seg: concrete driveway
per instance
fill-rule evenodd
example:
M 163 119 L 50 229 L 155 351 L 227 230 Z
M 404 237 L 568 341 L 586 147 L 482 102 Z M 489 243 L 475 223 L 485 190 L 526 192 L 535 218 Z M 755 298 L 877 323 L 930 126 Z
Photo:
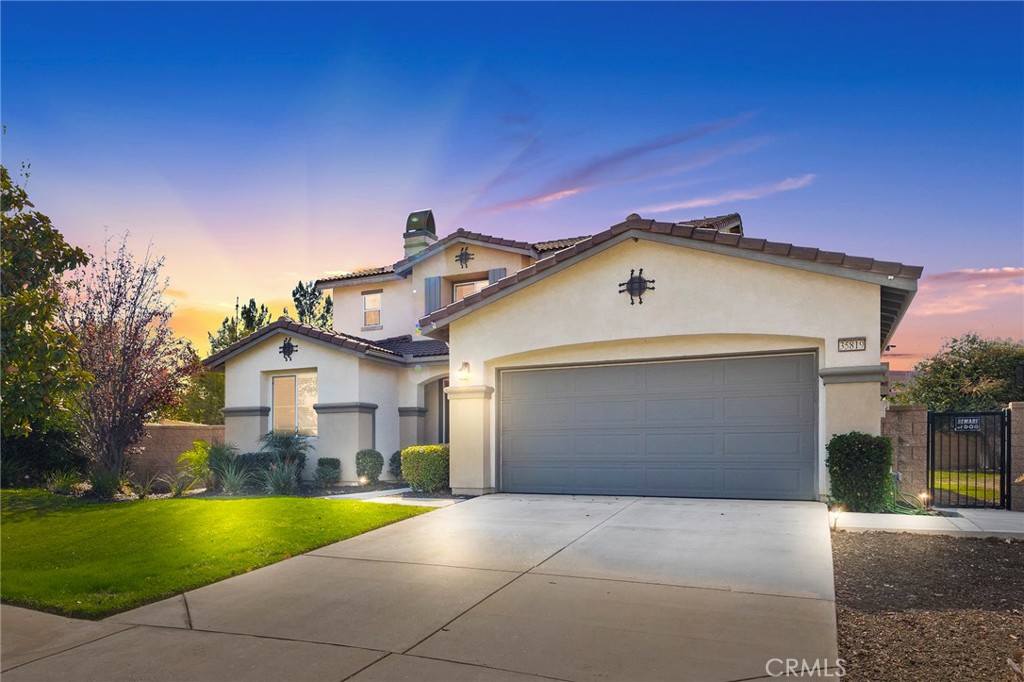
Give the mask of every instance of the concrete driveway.
M 231 579 L 92 624 L 3 607 L 3 682 L 26 680 L 348 680 L 358 682 L 385 680 L 638 680 L 698 681 L 771 679 L 764 668 L 771 658 L 835 662 L 837 653 L 832 562 L 826 508 L 818 503 L 520 495 L 491 495 L 451 506 Z

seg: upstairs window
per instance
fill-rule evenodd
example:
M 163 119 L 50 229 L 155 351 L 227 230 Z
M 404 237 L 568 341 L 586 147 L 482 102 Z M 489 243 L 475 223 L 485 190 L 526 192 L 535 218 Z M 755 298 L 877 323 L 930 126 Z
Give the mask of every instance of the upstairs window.
M 489 281 L 485 280 L 453 283 L 453 290 L 452 301 L 457 302 L 472 294 L 481 290 L 488 285 Z
M 362 309 L 363 321 L 362 326 L 364 330 L 370 328 L 380 328 L 382 325 L 381 319 L 382 291 L 375 291 L 373 292 L 363 292 L 362 297 Z
M 302 436 L 313 437 L 317 436 L 317 418 L 313 407 L 317 400 L 317 381 L 315 372 L 300 372 L 295 374 L 274 376 L 272 380 L 272 430 L 296 433 Z

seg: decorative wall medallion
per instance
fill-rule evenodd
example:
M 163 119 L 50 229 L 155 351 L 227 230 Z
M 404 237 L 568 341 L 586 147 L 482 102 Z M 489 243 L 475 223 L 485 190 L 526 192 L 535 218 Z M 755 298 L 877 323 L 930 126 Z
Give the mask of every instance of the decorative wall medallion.
M 475 258 L 474 254 L 469 251 L 468 247 L 462 247 L 459 253 L 455 257 L 455 261 L 464 269 L 468 267 L 469 262 Z
M 628 293 L 630 298 L 630 305 L 637 303 L 643 304 L 642 295 L 647 292 L 655 290 L 654 284 L 656 280 L 643 277 L 643 267 L 639 271 L 631 270 L 629 279 L 625 282 L 617 284 L 620 288 L 618 293 Z
M 293 353 L 296 353 L 298 349 L 297 345 L 293 343 L 291 337 L 287 337 L 279 348 L 279 352 L 283 355 L 285 361 L 291 361 Z

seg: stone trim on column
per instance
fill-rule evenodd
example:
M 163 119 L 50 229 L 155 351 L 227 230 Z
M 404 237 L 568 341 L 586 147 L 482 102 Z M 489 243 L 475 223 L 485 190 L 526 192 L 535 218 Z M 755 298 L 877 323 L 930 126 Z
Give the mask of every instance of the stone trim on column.
M 479 386 L 450 386 L 444 391 L 448 395 L 449 399 L 482 399 L 489 400 L 493 394 L 495 389 L 489 386 L 477 385 Z
M 427 407 L 398 407 L 398 412 L 400 417 L 414 417 L 425 416 L 427 413 Z
M 251 406 L 249 407 L 235 407 L 229 408 L 225 407 L 221 411 L 225 417 L 239 417 L 262 416 L 269 416 L 271 408 L 268 406 Z
M 840 383 L 883 383 L 888 381 L 888 364 L 855 366 L 846 367 L 824 368 L 819 371 L 819 376 L 825 385 Z
M 399 445 L 401 449 L 415 445 L 424 444 L 426 429 L 426 416 L 428 411 L 426 407 L 410 406 L 408 407 L 398 407 L 399 419 Z
M 318 414 L 341 413 L 347 413 L 354 412 L 359 413 L 374 414 L 379 407 L 377 404 L 358 402 L 350 402 L 348 403 L 322 403 L 314 404 L 313 408 Z

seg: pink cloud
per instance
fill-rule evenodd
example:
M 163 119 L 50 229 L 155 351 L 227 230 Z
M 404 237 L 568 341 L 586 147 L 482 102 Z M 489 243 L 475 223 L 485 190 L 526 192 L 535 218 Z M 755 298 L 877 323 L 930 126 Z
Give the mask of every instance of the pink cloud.
M 731 190 L 715 195 L 695 198 L 679 202 L 651 206 L 641 209 L 642 212 L 659 213 L 683 209 L 700 208 L 738 201 L 755 200 L 781 192 L 804 188 L 811 184 L 816 178 L 816 174 L 806 174 L 797 178 L 788 178 L 777 183 L 751 188 Z
M 1020 301 L 1024 294 L 1024 267 L 1003 267 L 997 268 L 955 270 L 925 277 L 921 282 L 911 313 L 917 316 L 954 315 L 977 311 L 994 309 L 1004 305 L 1020 307 Z

